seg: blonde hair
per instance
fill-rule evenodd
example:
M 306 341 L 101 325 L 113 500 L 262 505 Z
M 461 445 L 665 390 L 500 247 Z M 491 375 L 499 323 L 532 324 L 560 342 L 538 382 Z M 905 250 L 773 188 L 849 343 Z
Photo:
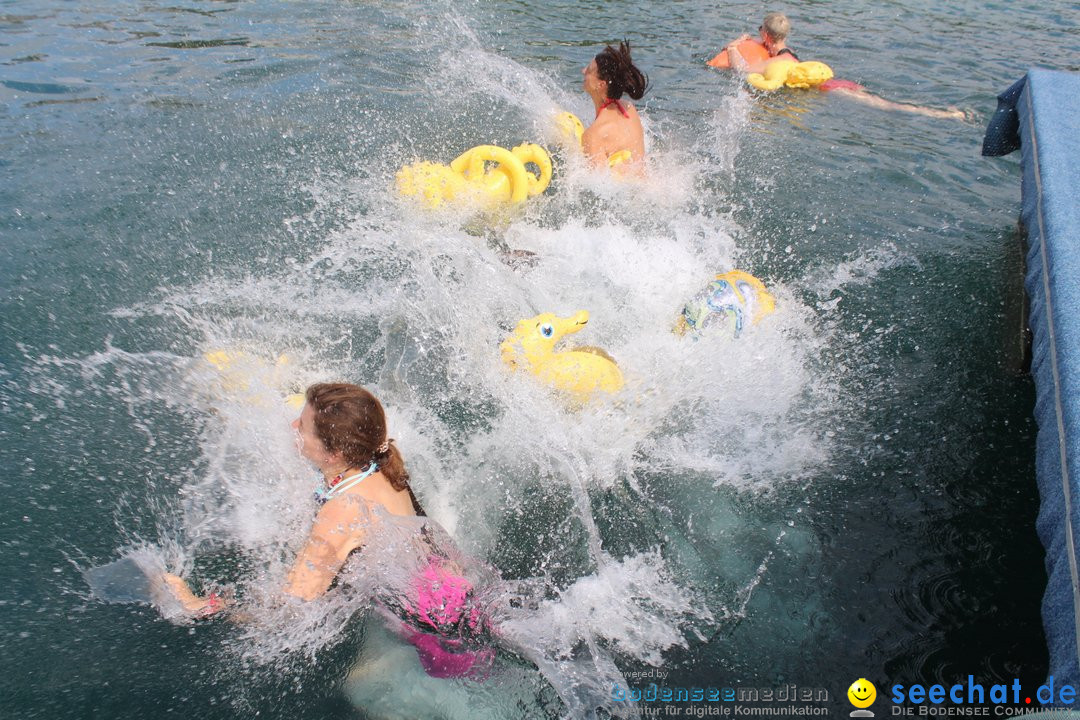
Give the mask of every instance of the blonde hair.
M 790 32 L 790 22 L 786 16 L 782 13 L 776 12 L 771 12 L 766 15 L 761 26 L 773 41 L 782 41 L 786 39 Z

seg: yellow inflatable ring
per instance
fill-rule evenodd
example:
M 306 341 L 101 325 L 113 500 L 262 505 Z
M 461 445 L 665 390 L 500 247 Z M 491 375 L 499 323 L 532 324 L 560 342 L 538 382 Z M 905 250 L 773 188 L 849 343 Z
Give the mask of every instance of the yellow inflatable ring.
M 535 175 L 526 168 L 528 196 L 532 197 L 543 193 L 550 183 L 552 175 L 552 163 L 549 155 L 543 147 L 532 143 L 524 143 L 513 148 L 511 152 L 516 157 L 524 164 L 533 163 L 539 168 L 539 176 Z
M 467 180 L 472 181 L 482 180 L 486 174 L 485 163 L 489 161 L 497 163 L 510 182 L 510 202 L 515 204 L 523 202 L 528 196 L 528 182 L 529 174 L 526 170 L 522 161 L 510 151 L 494 145 L 481 145 L 468 150 L 453 161 L 450 166 L 454 172 L 464 175 Z

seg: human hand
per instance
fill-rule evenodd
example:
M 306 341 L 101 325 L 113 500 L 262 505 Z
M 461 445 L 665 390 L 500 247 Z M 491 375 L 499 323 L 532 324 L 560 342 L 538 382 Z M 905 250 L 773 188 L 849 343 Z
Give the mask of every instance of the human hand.
M 196 619 L 204 619 L 221 612 L 228 607 L 227 597 L 212 591 L 205 599 L 203 604 L 195 613 Z
M 226 600 L 216 592 L 212 592 L 205 598 L 199 597 L 192 592 L 184 579 L 177 575 L 167 572 L 162 574 L 162 579 L 167 587 L 186 612 L 200 619 L 213 615 L 225 609 L 227 605 Z

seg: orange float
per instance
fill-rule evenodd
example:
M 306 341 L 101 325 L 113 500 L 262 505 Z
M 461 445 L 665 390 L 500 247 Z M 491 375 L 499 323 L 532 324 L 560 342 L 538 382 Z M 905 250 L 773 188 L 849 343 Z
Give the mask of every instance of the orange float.
M 737 46 L 739 53 L 745 60 L 748 65 L 752 65 L 769 59 L 770 55 L 764 44 L 757 40 L 747 39 L 740 42 Z M 723 50 L 706 63 L 709 66 L 726 69 L 731 67 L 727 50 Z

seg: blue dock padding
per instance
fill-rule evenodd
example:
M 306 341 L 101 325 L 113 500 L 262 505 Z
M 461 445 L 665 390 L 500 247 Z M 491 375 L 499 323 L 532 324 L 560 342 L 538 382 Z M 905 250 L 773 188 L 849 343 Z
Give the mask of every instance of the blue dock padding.
M 1024 282 L 1030 301 L 1029 323 L 1033 333 L 1032 372 L 1036 385 L 1037 455 L 1037 480 L 1041 501 L 1036 528 L 1046 552 L 1048 584 L 1041 606 L 1050 659 L 1049 673 L 1057 683 L 1080 687 L 1080 585 L 1077 552 L 1080 541 L 1080 75 L 1046 70 L 1033 70 L 999 97 L 999 106 L 987 129 L 983 151 L 987 155 L 1005 154 L 1020 147 L 1022 172 L 1022 222 L 1027 234 L 1027 274 Z

